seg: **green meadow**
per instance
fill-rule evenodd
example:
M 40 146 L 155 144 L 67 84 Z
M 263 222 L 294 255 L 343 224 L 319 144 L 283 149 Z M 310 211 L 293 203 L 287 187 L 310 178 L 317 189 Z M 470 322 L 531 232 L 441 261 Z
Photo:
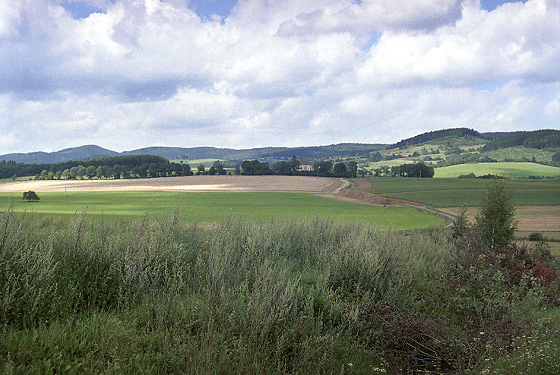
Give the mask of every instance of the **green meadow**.
M 0 194 L 0 208 L 5 211 L 12 199 L 15 212 L 25 212 L 41 216 L 53 216 L 67 218 L 78 216 L 86 209 L 88 217 L 98 220 L 108 221 L 124 218 L 140 218 L 146 216 L 161 216 L 178 211 L 182 219 L 188 222 L 209 223 L 219 222 L 230 217 L 262 222 L 272 219 L 296 218 L 310 220 L 316 217 L 328 217 L 335 221 L 358 222 L 383 228 L 406 229 L 432 227 L 445 224 L 444 218 L 424 213 L 410 207 L 382 207 L 365 205 L 328 198 L 319 195 L 303 193 L 246 193 L 224 192 L 217 193 L 153 192 L 129 191 L 131 192 L 102 192 L 38 193 L 40 202 L 27 202 L 22 200 L 20 194 Z
M 484 163 L 466 164 L 454 165 L 435 169 L 435 178 L 455 178 L 461 175 L 466 175 L 470 173 L 480 176 L 490 174 L 515 178 L 532 176 L 557 178 L 560 177 L 560 168 L 556 167 L 527 162 L 500 162 L 496 163 Z
M 444 179 L 436 178 L 430 179 L 408 178 L 369 178 L 368 180 L 372 185 L 368 191 L 374 193 L 393 198 L 403 199 L 432 205 L 438 207 L 456 207 L 464 205 L 470 206 L 477 206 L 488 187 L 495 180 L 485 179 Z M 560 180 L 508 180 L 507 183 L 513 191 L 514 198 L 517 206 L 533 205 L 537 206 L 560 205 Z

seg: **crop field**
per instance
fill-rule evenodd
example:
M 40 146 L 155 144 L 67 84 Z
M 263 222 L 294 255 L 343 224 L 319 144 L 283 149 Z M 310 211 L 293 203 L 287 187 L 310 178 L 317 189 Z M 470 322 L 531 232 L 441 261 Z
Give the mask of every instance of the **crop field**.
M 372 206 L 339 200 L 316 194 L 301 193 L 229 192 L 212 193 L 206 192 L 147 192 L 143 191 L 115 192 L 88 192 L 74 191 L 69 193 L 39 192 L 40 202 L 27 202 L 22 200 L 20 194 L 0 193 L 0 204 L 2 211 L 7 208 L 12 196 L 14 211 L 31 213 L 40 216 L 53 216 L 67 218 L 75 216 L 86 210 L 88 215 L 99 220 L 112 220 L 122 218 L 138 218 L 146 215 L 159 216 L 172 213 L 177 209 L 182 218 L 189 222 L 209 223 L 222 221 L 229 217 L 241 218 L 261 222 L 273 219 L 297 218 L 310 220 L 317 216 L 330 218 L 336 221 L 350 222 L 354 221 L 386 228 L 405 229 L 430 227 L 444 224 L 444 220 L 437 216 L 427 214 L 409 207 L 388 207 Z
M 477 206 L 489 186 L 494 180 L 474 179 L 441 179 L 437 178 L 431 179 L 405 178 L 370 178 L 371 187 L 368 192 L 388 197 L 408 200 L 432 205 L 436 207 L 458 207 L 463 205 L 472 206 Z M 517 205 L 528 206 L 553 206 L 560 205 L 560 180 L 510 180 L 506 183 L 511 187 Z
M 461 175 L 466 175 L 470 173 L 480 176 L 490 174 L 515 178 L 518 177 L 527 177 L 531 176 L 556 178 L 560 177 L 560 168 L 556 167 L 526 162 L 499 162 L 495 163 L 485 163 L 463 164 L 444 167 L 435 169 L 435 178 L 455 178 Z

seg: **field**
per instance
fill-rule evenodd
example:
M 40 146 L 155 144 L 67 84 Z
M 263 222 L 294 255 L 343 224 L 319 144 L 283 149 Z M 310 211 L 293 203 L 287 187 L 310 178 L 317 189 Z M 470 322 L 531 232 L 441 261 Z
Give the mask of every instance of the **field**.
M 336 221 L 341 220 L 347 222 L 356 221 L 385 228 L 405 229 L 430 227 L 444 224 L 444 220 L 437 216 L 427 214 L 409 207 L 391 207 L 373 206 L 344 201 L 326 197 L 317 194 L 297 193 L 221 192 L 217 193 L 199 192 L 145 192 L 140 191 L 118 192 L 94 192 L 74 191 L 70 193 L 39 193 L 41 200 L 37 202 L 22 202 L 19 193 L 13 201 L 14 211 L 36 214 L 40 216 L 54 216 L 66 218 L 74 217 L 87 209 L 88 216 L 101 220 L 110 221 L 121 218 L 137 218 L 145 216 L 161 216 L 178 210 L 181 218 L 187 222 L 210 223 L 222 221 L 228 217 L 241 218 L 261 222 L 273 219 L 296 218 L 310 220 L 316 216 L 329 217 Z M 0 206 L 2 210 L 6 209 L 12 194 L 4 193 L 0 195 Z
M 437 207 L 459 207 L 464 205 L 477 207 L 492 180 L 478 179 L 443 179 L 437 178 L 429 179 L 407 178 L 369 178 L 371 185 L 369 192 L 389 197 L 424 203 Z M 526 206 L 560 206 L 560 180 L 508 180 L 507 184 L 511 187 L 517 205 Z
M 455 178 L 461 175 L 466 175 L 473 172 L 476 176 L 480 176 L 490 174 L 514 178 L 519 177 L 527 177 L 531 176 L 557 178 L 560 177 L 560 168 L 556 167 L 526 162 L 499 162 L 495 163 L 486 163 L 464 164 L 449 166 L 435 169 L 435 178 Z
M 87 209 L 88 216 L 100 220 L 141 217 L 147 215 L 163 215 L 178 210 L 182 219 L 189 222 L 214 223 L 229 217 L 242 218 L 261 222 L 272 219 L 296 218 L 310 220 L 317 216 L 326 217 L 347 222 L 356 221 L 385 228 L 404 229 L 432 227 L 445 224 L 444 219 L 409 207 L 397 206 L 388 207 L 367 205 L 338 199 L 333 195 L 346 185 L 339 180 L 309 177 L 292 177 L 270 176 L 266 177 L 240 176 L 195 176 L 189 177 L 136 180 L 52 181 L 34 181 L 0 184 L 0 208 L 7 209 L 11 196 L 15 211 L 32 213 L 41 216 L 73 217 Z M 35 190 L 42 199 L 38 202 L 21 201 L 21 191 Z
M 155 191 L 198 192 L 289 192 L 332 193 L 346 186 L 338 179 L 295 176 L 215 176 L 201 175 L 203 176 L 173 177 L 142 179 L 94 180 L 49 180 L 8 182 L 0 184 L 0 192 L 22 192 L 30 190 L 38 192 L 103 191 Z

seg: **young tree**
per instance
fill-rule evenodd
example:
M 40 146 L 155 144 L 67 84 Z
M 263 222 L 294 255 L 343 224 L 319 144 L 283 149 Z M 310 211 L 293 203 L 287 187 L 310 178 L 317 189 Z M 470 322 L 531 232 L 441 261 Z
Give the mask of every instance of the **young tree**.
M 476 223 L 480 230 L 484 241 L 493 250 L 498 250 L 506 246 L 513 241 L 514 233 L 516 228 L 515 213 L 515 207 L 513 199 L 512 192 L 503 180 L 498 180 L 490 186 L 486 195 L 482 200 L 480 213 L 476 216 Z

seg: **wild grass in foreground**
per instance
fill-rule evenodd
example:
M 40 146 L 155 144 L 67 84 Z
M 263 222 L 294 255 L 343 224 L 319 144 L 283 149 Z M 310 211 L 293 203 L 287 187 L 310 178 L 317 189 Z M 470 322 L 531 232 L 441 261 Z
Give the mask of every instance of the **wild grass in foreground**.
M 527 362 L 527 353 L 539 357 L 538 368 L 546 373 L 558 372 L 557 361 L 560 321 L 558 313 L 558 276 L 545 249 L 511 251 L 518 255 L 502 260 L 492 258 L 474 237 L 460 241 L 442 229 L 419 232 L 386 231 L 319 218 L 308 221 L 283 219 L 258 223 L 232 218 L 210 229 L 183 222 L 178 212 L 165 216 L 121 221 L 109 224 L 89 219 L 85 214 L 72 220 L 37 218 L 8 210 L 0 216 L 0 372 L 17 374 L 38 373 L 92 374 L 99 373 L 245 373 L 321 374 L 326 373 L 462 373 L 500 370 L 514 363 L 517 368 L 532 369 L 537 361 Z

